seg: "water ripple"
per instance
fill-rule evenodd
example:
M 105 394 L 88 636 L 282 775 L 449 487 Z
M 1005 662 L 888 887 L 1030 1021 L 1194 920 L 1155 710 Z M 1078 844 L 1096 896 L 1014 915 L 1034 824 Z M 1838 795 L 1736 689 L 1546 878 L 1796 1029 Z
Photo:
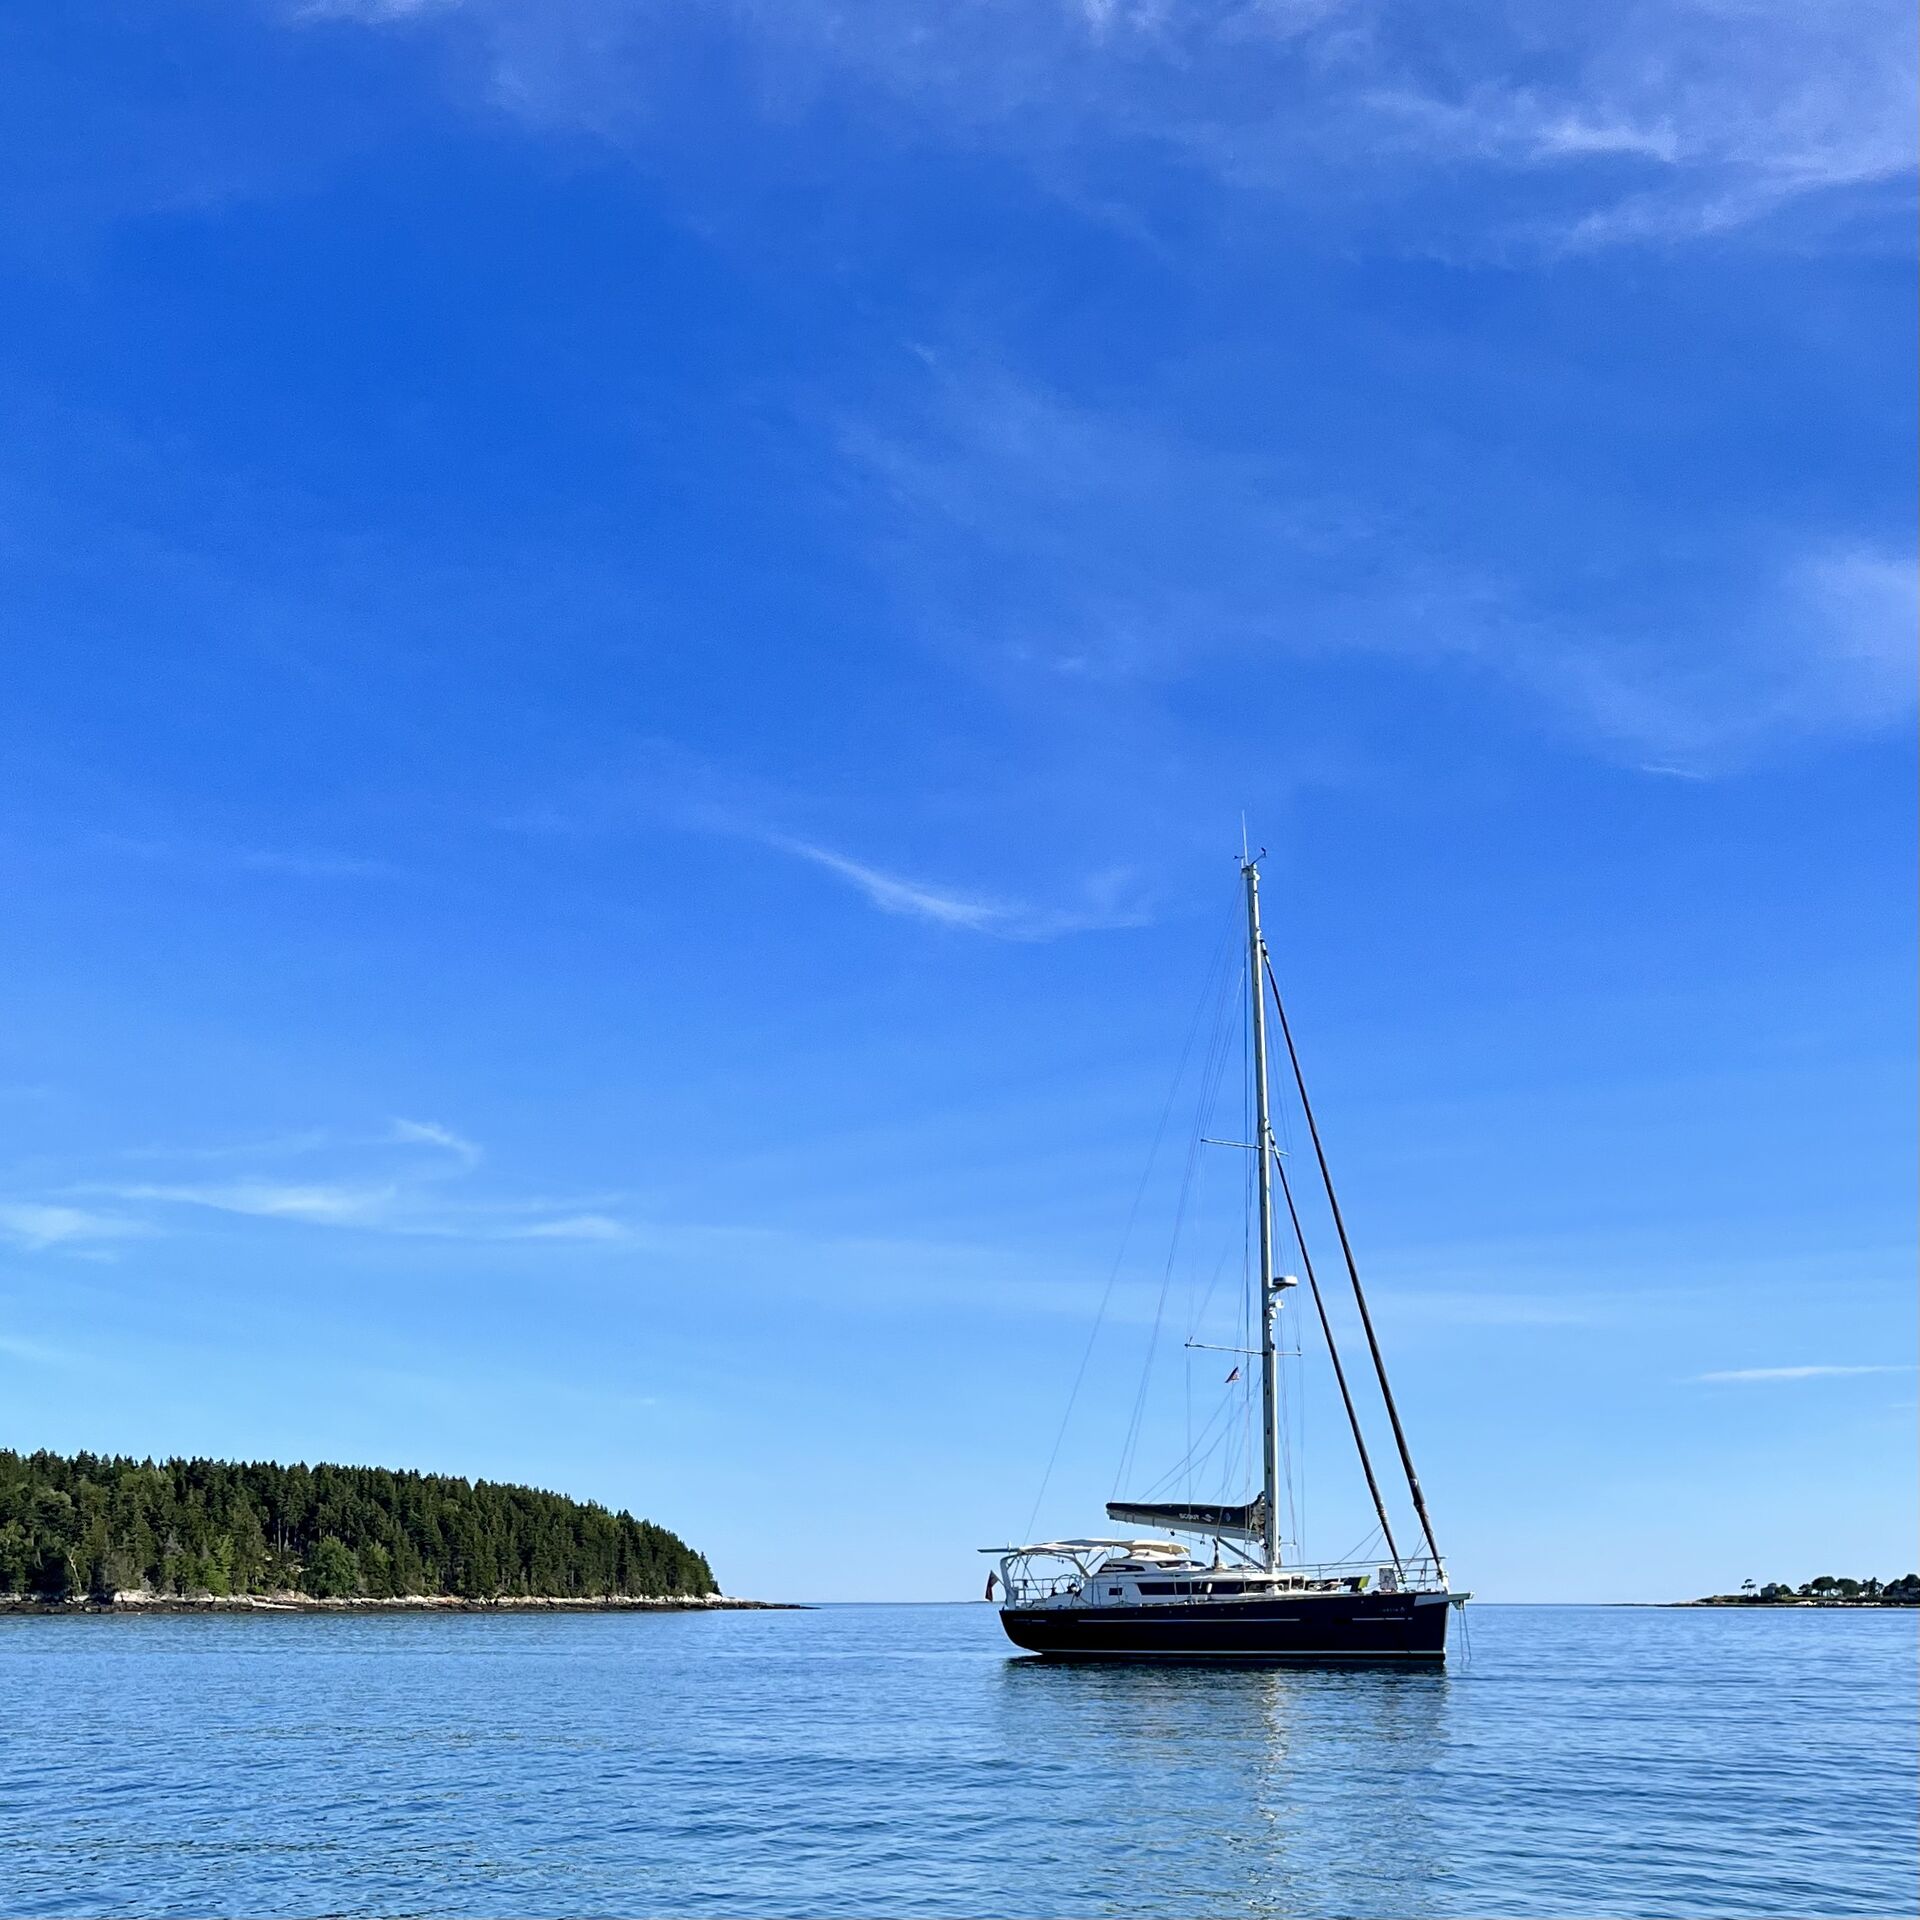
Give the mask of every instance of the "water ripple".
M 992 1611 L 979 1606 L 710 1615 L 0 1619 L 0 1911 L 23 1915 L 983 1914 L 1670 1916 L 1877 1915 L 1917 1911 L 1915 1623 L 1911 1615 L 1478 1608 L 1472 1663 L 1443 1672 L 1052 1667 L 1009 1656 Z

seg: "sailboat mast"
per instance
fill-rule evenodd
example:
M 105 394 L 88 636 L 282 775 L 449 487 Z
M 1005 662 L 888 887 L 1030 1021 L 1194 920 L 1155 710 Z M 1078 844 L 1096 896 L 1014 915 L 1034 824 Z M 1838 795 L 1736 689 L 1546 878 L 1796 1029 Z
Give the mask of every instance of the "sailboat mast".
M 1272 1182 L 1272 1158 L 1276 1145 L 1271 1124 L 1268 1078 L 1264 980 L 1266 958 L 1260 924 L 1257 863 L 1252 857 L 1243 857 L 1248 919 L 1252 1068 L 1255 1097 L 1255 1158 L 1257 1169 L 1257 1204 L 1264 1495 L 1263 1543 L 1266 1568 L 1270 1571 L 1280 1566 L 1279 1487 L 1279 1425 L 1276 1320 L 1281 1296 L 1274 1269 Z

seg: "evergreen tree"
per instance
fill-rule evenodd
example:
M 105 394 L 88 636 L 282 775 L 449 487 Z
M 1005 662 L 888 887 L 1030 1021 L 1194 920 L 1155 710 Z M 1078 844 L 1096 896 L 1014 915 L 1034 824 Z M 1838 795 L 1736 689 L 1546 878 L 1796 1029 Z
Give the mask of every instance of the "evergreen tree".
M 63 1456 L 0 1451 L 0 1595 L 56 1599 L 144 1588 L 173 1594 L 266 1592 L 298 1586 L 317 1594 L 600 1597 L 702 1595 L 716 1590 L 708 1563 L 675 1535 L 647 1521 L 531 1488 L 375 1468 Z
M 360 1592 L 360 1570 L 352 1549 L 334 1535 L 328 1533 L 318 1541 L 304 1568 L 302 1582 L 305 1591 L 317 1598 L 336 1598 L 352 1596 Z

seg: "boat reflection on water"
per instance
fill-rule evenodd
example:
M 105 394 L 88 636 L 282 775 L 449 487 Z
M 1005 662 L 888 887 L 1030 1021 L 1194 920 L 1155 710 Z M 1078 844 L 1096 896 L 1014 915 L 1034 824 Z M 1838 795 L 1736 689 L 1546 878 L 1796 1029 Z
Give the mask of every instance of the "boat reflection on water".
M 1441 1664 L 1345 1661 L 1324 1667 L 1253 1666 L 1243 1662 L 1062 1662 L 1030 1655 L 1005 1660 L 998 1691 L 1007 1750 L 1021 1755 L 1027 1790 L 1046 1796 L 1050 1815 L 1127 1837 L 1088 1892 L 1089 1910 L 1123 1906 L 1130 1885 L 1137 1896 L 1142 1855 L 1160 1851 L 1161 1837 L 1181 1883 L 1164 1890 L 1179 1911 L 1398 1913 L 1432 1909 L 1435 1889 L 1447 1882 L 1447 1844 L 1435 1804 L 1435 1775 L 1449 1745 L 1450 1701 L 1463 1680 Z M 1037 1727 L 1049 1730 L 1046 1751 L 1032 1750 Z

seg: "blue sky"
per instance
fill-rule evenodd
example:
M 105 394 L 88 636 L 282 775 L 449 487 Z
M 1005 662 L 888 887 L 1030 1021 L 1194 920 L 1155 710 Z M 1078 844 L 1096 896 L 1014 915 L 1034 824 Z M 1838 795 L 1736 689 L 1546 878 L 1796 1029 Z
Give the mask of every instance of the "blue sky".
M 1179 1340 L 1222 1321 L 1239 1168 L 1204 1155 L 1186 1235 L 1168 1261 L 1193 1077 L 1141 1186 L 1177 1059 L 1234 909 L 1240 815 L 1265 844 L 1272 933 L 1439 1530 L 1461 1581 L 1494 1598 L 1660 1598 L 1759 1577 L 1907 1570 L 1914 1520 L 1910 22 L 1880 0 L 1524 9 L 1343 4 L 671 5 L 612 0 L 212 0 L 149 13 L 89 4 L 0 26 L 16 104 L 0 179 L 0 487 L 8 662 L 0 1121 L 0 1445 L 380 1461 L 533 1481 L 648 1513 L 705 1547 L 730 1590 L 796 1597 L 971 1596 L 984 1542 L 1100 1523 L 1160 1311 L 1136 1459 L 1157 1475 L 1216 1404 L 1223 1369 Z M 1365 1531 L 1322 1379 L 1298 1383 L 1314 1550 Z M 1034 1499 L 1103 1292 L 1108 1305 L 1045 1497 Z

